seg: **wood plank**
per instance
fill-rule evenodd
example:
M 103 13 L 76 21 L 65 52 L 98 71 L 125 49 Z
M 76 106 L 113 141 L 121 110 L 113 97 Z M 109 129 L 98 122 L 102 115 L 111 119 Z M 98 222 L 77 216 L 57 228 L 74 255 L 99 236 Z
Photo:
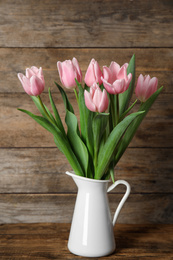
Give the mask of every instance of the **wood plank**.
M 0 147 L 55 147 L 52 135 L 50 134 L 33 120 L 28 116 L 24 114 L 17 110 L 18 107 L 28 110 L 34 113 L 38 113 L 36 108 L 29 96 L 21 93 L 8 93 L 4 94 L 0 94 L 0 108 L 1 120 L 0 135 L 4 137 L 0 139 Z M 162 93 L 157 100 L 151 109 L 149 113 L 142 123 L 130 145 L 130 147 L 173 147 L 172 126 L 173 122 L 172 117 L 173 110 L 172 105 L 172 94 L 166 94 Z M 65 111 L 63 103 L 59 93 L 54 95 L 55 102 L 59 111 L 59 113 L 62 117 L 64 122 Z M 78 111 L 74 93 L 70 92 L 68 96 L 73 105 L 76 112 L 78 118 Z M 46 105 L 50 108 L 47 94 L 43 94 L 42 98 Z
M 172 83 L 173 73 L 173 66 L 172 61 L 173 53 L 173 49 L 154 49 L 149 48 L 145 49 L 137 49 L 139 48 L 131 49 L 115 49 L 111 48 L 101 49 L 57 49 L 45 48 L 47 49 L 39 48 L 0 48 L 0 57 L 1 61 L 0 66 L 0 76 L 1 80 L 0 85 L 0 93 L 19 92 L 24 92 L 24 91 L 17 77 L 18 72 L 24 72 L 25 68 L 30 67 L 34 65 L 38 67 L 43 67 L 44 74 L 46 83 L 45 92 L 47 92 L 49 86 L 54 91 L 58 91 L 54 85 L 54 80 L 59 82 L 59 78 L 56 64 L 58 60 L 63 61 L 67 59 L 71 59 L 75 56 L 78 60 L 84 76 L 90 60 L 94 57 L 99 63 L 102 68 L 103 64 L 108 66 L 113 59 L 121 65 L 129 61 L 134 52 L 136 55 L 136 79 L 141 74 L 149 74 L 153 77 L 154 76 L 158 77 L 159 82 L 159 86 L 164 85 L 164 93 L 173 93 Z
M 70 228 L 70 224 L 44 223 L 45 224 L 8 224 L 0 226 L 0 253 L 1 259 L 15 259 L 17 260 L 22 258 L 29 259 L 83 259 L 83 257 L 75 256 L 68 251 L 67 244 Z M 117 224 L 114 230 L 116 243 L 116 251 L 111 255 L 106 257 L 102 257 L 102 259 L 116 259 L 120 260 L 125 259 L 140 259 L 144 260 L 151 259 L 156 259 L 163 260 L 172 259 L 172 246 L 173 238 L 172 234 L 173 228 L 171 225 L 139 225 Z
M 60 223 L 67 223 L 71 222 L 76 196 L 75 194 L 32 194 L 28 195 L 24 194 L 0 194 L 0 223 L 39 223 L 43 222 Z M 163 223 L 171 224 L 173 216 L 173 206 L 172 202 L 173 198 L 173 194 L 131 194 L 122 210 L 118 219 L 118 223 L 136 224 L 140 224 Z M 116 207 L 122 196 L 122 194 L 108 194 L 112 216 L 114 212 Z
M 52 235 L 56 235 L 60 230 L 67 232 L 70 231 L 70 227 L 71 223 L 22 223 L 19 223 L 15 224 L 0 224 L 0 235 L 8 236 L 9 235 L 27 235 L 25 234 L 32 235 L 45 235 L 51 233 Z M 141 229 L 146 231 L 146 233 L 150 233 L 151 230 L 154 229 L 154 232 L 151 233 L 159 234 L 163 232 L 170 233 L 172 233 L 173 225 L 169 224 L 120 224 L 120 223 L 115 226 L 115 229 L 118 235 L 118 233 L 120 229 L 122 233 L 129 233 L 133 232 L 136 233 Z M 171 238 L 172 240 L 172 235 Z
M 25 148 L 23 149 L 0 149 L 0 193 L 58 193 L 73 193 L 77 191 L 77 188 L 72 179 L 64 174 L 67 170 L 71 169 L 65 157 L 55 148 Z M 124 179 L 130 183 L 132 193 L 169 193 L 173 192 L 173 180 L 172 176 L 173 168 L 172 160 L 173 156 L 173 149 L 141 148 L 136 149 L 134 148 L 128 148 L 115 169 L 115 179 Z M 118 186 L 112 193 L 122 192 L 122 187 Z
M 32 1 L 22 0 L 22 6 L 20 1 L 14 1 L 8 0 L 1 2 L 1 9 L 0 18 L 1 22 L 0 31 L 0 47 L 90 47 L 172 47 L 173 24 L 172 19 L 172 12 L 173 4 L 171 0 L 153 1 L 146 0 L 146 1 L 139 0 L 132 3 L 124 0 L 120 1 L 106 0 L 108 1 L 95 1 L 90 4 L 84 0 L 67 1 L 59 0 L 58 2 L 54 0 L 46 1 L 39 0 L 36 2 Z

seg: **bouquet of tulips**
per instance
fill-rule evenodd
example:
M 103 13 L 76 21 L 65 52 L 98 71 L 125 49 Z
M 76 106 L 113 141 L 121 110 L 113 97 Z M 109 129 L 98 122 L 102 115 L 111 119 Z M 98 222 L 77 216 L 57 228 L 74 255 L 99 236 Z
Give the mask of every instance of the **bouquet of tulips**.
M 122 66 L 112 61 L 109 67 L 103 66 L 102 72 L 97 61 L 92 58 L 85 75 L 83 88 L 82 86 L 82 73 L 76 58 L 62 62 L 58 61 L 57 66 L 61 82 L 65 88 L 74 90 L 80 113 L 80 126 L 71 104 L 63 88 L 55 82 L 61 94 L 64 104 L 66 113 L 65 120 L 67 127 L 67 131 L 65 131 L 62 121 L 49 88 L 49 95 L 50 103 L 53 111 L 53 115 L 42 101 L 40 96 L 44 89 L 45 83 L 42 68 L 33 67 L 26 69 L 26 76 L 18 72 L 18 77 L 25 91 L 30 96 L 40 112 L 42 116 L 37 116 L 26 110 L 20 109 L 19 110 L 26 113 L 53 135 L 55 144 L 58 148 L 66 157 L 72 168 L 77 175 L 95 179 L 108 179 L 111 177 L 114 183 L 114 168 L 128 146 L 134 135 L 137 129 L 149 110 L 151 106 L 163 88 L 157 89 L 158 81 L 156 77 L 145 76 L 141 75 L 138 78 L 135 90 L 137 98 L 133 104 L 130 104 L 135 84 L 135 55 L 133 55 L 130 61 Z M 138 111 L 134 113 L 130 113 L 138 99 L 141 103 Z

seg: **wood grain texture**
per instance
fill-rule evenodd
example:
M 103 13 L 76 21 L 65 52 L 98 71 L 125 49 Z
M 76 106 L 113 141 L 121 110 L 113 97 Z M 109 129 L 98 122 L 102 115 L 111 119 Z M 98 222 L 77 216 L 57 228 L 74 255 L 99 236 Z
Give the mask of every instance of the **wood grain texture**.
M 0 193 L 46 193 L 44 194 L 53 193 L 73 193 L 77 191 L 77 188 L 73 181 L 70 177 L 65 175 L 65 172 L 70 169 L 70 167 L 65 157 L 55 148 L 24 148 L 20 149 L 0 149 L 0 157 L 1 161 L 0 168 Z M 115 179 L 124 179 L 130 183 L 131 187 L 131 193 L 164 193 L 169 195 L 169 193 L 173 192 L 173 181 L 172 177 L 173 167 L 172 161 L 173 155 L 173 149 L 143 148 L 128 148 L 115 169 Z M 117 186 L 113 193 L 122 192 L 121 186 Z
M 172 20 L 172 14 L 173 4 L 171 0 L 153 1 L 148 0 L 144 1 L 116 1 L 110 0 L 102 1 L 98 0 L 94 1 L 77 0 L 73 1 L 53 0 L 49 0 L 29 1 L 25 0 L 21 1 L 1 1 L 1 7 L 0 18 L 1 22 L 0 27 L 0 46 L 3 47 L 98 47 L 172 47 L 172 37 L 173 33 Z
M 39 223 L 44 222 L 67 223 L 71 222 L 72 217 L 76 198 L 76 194 L 0 194 L 0 223 Z M 149 224 L 154 223 L 164 223 L 171 224 L 173 216 L 173 207 L 172 202 L 173 198 L 173 194 L 168 195 L 163 193 L 164 194 L 131 194 L 120 213 L 117 223 L 141 224 L 145 223 Z M 124 194 L 109 194 L 108 196 L 110 203 L 110 207 L 112 215 L 113 215 L 118 204 L 123 195 Z M 124 193 L 124 186 L 122 191 Z
M 69 49 L 33 48 L 0 48 L 0 57 L 1 61 L 0 66 L 0 93 L 19 92 L 25 93 L 17 77 L 17 73 L 20 72 L 24 73 L 25 68 L 30 67 L 34 65 L 38 67 L 43 67 L 46 85 L 45 92 L 47 92 L 49 86 L 54 92 L 58 92 L 53 81 L 59 81 L 59 78 L 57 68 L 57 60 L 63 61 L 67 59 L 77 58 L 84 76 L 90 61 L 93 57 L 98 61 L 101 67 L 105 65 L 109 66 L 109 65 L 113 59 L 121 65 L 129 61 L 133 54 L 135 53 L 136 57 L 136 79 L 141 74 L 150 74 L 152 77 L 157 76 L 159 81 L 159 86 L 164 86 L 163 92 L 168 93 L 173 93 L 172 83 L 173 85 L 173 65 L 172 61 L 173 57 L 173 48 L 159 49 L 146 48 L 142 49 L 137 48 L 131 49 L 132 48 L 124 49 L 120 48 L 116 49 L 112 48 L 92 49 L 89 48 L 85 49 Z
M 1 259 L 12 259 L 16 260 L 21 259 L 40 259 L 38 260 L 47 259 L 83 259 L 83 257 L 73 255 L 68 251 L 67 246 L 68 239 L 70 228 L 70 224 L 57 224 L 42 223 L 38 224 L 8 224 L 0 226 L 0 255 Z M 133 260 L 138 259 L 147 260 L 149 259 L 168 260 L 172 259 L 173 252 L 172 248 L 173 238 L 172 234 L 173 232 L 173 227 L 170 225 L 139 225 L 117 224 L 114 230 L 116 243 L 116 251 L 111 255 L 100 259 L 120 260 L 124 259 Z

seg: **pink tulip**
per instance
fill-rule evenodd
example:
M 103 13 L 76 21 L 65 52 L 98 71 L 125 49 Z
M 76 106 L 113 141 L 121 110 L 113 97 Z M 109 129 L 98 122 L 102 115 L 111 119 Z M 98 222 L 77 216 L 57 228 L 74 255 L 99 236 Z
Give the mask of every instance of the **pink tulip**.
M 101 77 L 103 76 L 102 73 L 102 72 L 97 61 L 94 60 L 96 59 L 92 59 L 88 67 L 87 71 L 85 75 L 85 79 L 84 80 L 87 86 L 90 87 L 95 83 L 103 84 L 102 83 Z
M 119 94 L 125 92 L 128 88 L 132 78 L 132 74 L 130 72 L 127 76 L 127 69 L 128 65 L 126 62 L 121 68 L 120 65 L 115 62 L 111 62 L 109 68 L 105 66 L 103 68 L 103 76 L 102 78 L 103 84 L 107 91 L 111 94 Z
M 156 93 L 158 83 L 158 79 L 155 77 L 152 78 L 148 75 L 143 76 L 141 73 L 140 76 L 138 78 L 136 87 L 135 92 L 137 97 L 141 102 L 145 102 L 155 91 Z
M 85 90 L 84 93 L 85 103 L 88 109 L 94 112 L 98 112 L 101 113 L 105 111 L 108 108 L 109 102 L 106 90 L 104 88 L 103 93 L 97 84 L 95 82 L 92 87 L 91 85 L 90 91 L 91 92 L 89 92 Z
M 75 78 L 80 83 L 82 80 L 82 73 L 77 60 L 76 58 L 73 58 L 71 62 L 71 60 L 66 60 L 63 62 L 58 61 L 57 64 L 57 66 L 61 82 L 63 85 L 65 87 L 69 89 L 71 88 L 75 88 L 76 86 Z
M 21 73 L 18 73 L 18 77 L 21 82 L 24 89 L 27 94 L 32 96 L 36 96 L 40 95 L 43 91 L 45 86 L 45 83 L 42 69 L 40 66 L 39 70 L 37 67 L 33 66 L 31 68 L 27 68 L 26 71 L 26 76 Z

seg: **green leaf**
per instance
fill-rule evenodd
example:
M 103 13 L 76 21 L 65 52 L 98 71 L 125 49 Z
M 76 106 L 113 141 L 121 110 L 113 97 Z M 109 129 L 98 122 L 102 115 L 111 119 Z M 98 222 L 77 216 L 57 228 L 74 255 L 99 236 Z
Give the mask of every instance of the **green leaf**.
M 43 117 L 49 120 L 49 118 L 50 116 L 51 120 L 55 123 L 55 120 L 53 116 L 47 107 L 43 104 L 43 105 L 45 108 L 45 109 L 47 112 L 49 116 L 49 117 L 47 115 L 44 110 L 40 103 L 39 98 L 35 96 L 31 96 L 31 98 L 42 115 Z
M 60 130 L 61 130 L 62 134 L 66 135 L 62 122 L 57 109 L 53 100 L 52 95 L 49 87 L 49 97 L 52 108 L 55 116 L 56 122 L 57 125 Z
M 105 131 L 106 127 L 108 123 L 109 118 L 109 114 L 103 113 L 101 114 L 96 114 L 94 118 L 93 119 L 92 123 L 93 135 L 94 153 L 94 167 L 95 171 L 94 172 L 96 171 L 98 159 L 98 153 L 101 142 L 102 137 Z
M 96 173 L 95 178 L 97 179 L 101 179 L 110 163 L 111 162 L 114 151 L 120 140 L 127 129 L 128 127 L 136 117 L 140 115 L 145 112 L 136 112 L 138 113 L 134 113 L 128 116 L 113 129 L 108 138 L 105 144 L 99 152 L 98 161 L 98 166 L 96 170 Z
M 87 129 L 86 124 L 89 113 L 89 110 L 86 109 L 85 101 L 84 100 L 84 90 L 77 80 L 76 81 L 79 91 L 79 97 L 78 101 L 80 116 L 80 125 L 81 133 L 82 141 L 83 139 L 85 143 L 86 142 L 87 134 Z
M 67 110 L 66 116 L 65 120 L 68 127 L 67 135 L 70 142 L 72 148 L 83 170 L 85 176 L 87 177 L 88 167 L 88 153 L 87 149 L 85 145 L 81 139 L 78 134 L 78 124 L 76 116 L 74 114 Z
M 93 132 L 94 146 L 97 147 L 98 147 L 101 141 L 101 139 L 104 133 L 108 123 L 109 117 L 109 113 L 99 113 L 101 114 L 96 114 L 94 118 L 93 117 L 92 126 Z
M 48 120 L 42 117 L 38 116 L 37 116 L 26 110 L 21 109 L 17 109 L 27 114 L 43 127 L 54 135 L 54 139 L 55 143 L 60 151 L 63 152 L 70 164 L 74 171 L 77 175 L 83 176 L 83 172 L 81 167 L 75 155 L 72 150 L 67 138 L 61 132 L 56 125 L 51 124 Z
M 114 175 L 114 162 L 112 161 L 110 165 L 110 169 L 109 171 L 113 184 L 115 182 Z
M 117 119 L 117 101 L 119 97 L 119 95 L 109 94 L 109 101 L 110 99 L 109 106 L 109 111 L 110 115 L 109 120 L 109 130 L 112 131 L 114 127 L 115 127 L 117 122 L 116 123 Z
M 78 101 L 80 116 L 80 123 L 81 135 L 82 139 L 87 146 L 91 157 L 93 157 L 93 141 L 92 124 L 92 119 L 94 115 L 94 113 L 92 112 L 86 107 L 84 97 L 84 90 L 77 80 L 76 81 L 77 85 L 79 89 L 79 97 Z
M 74 114 L 74 111 L 72 106 L 69 100 L 68 99 L 68 98 L 65 92 L 61 86 L 57 83 L 55 81 L 55 84 L 58 88 L 62 96 L 65 107 L 65 108 Z
M 43 127 L 47 130 L 52 133 L 52 125 L 46 118 L 39 116 L 35 115 L 28 111 L 23 109 L 18 109 L 18 110 L 27 114 L 32 118 Z
M 162 87 L 156 91 L 146 102 L 141 105 L 138 111 L 146 111 L 141 116 L 135 119 L 131 125 L 130 125 L 118 146 L 117 151 L 115 158 L 115 164 L 117 164 L 117 163 L 125 151 L 131 141 L 137 130 L 142 121 L 148 112 L 154 102 L 162 90 L 164 88 Z
M 119 114 L 120 116 L 126 111 L 128 107 L 134 90 L 135 80 L 135 54 L 134 54 L 131 59 L 128 66 L 127 71 L 127 76 L 130 73 L 132 73 L 132 79 L 130 83 L 129 87 L 124 93 L 120 94 L 119 95 L 119 110 L 120 114 Z

